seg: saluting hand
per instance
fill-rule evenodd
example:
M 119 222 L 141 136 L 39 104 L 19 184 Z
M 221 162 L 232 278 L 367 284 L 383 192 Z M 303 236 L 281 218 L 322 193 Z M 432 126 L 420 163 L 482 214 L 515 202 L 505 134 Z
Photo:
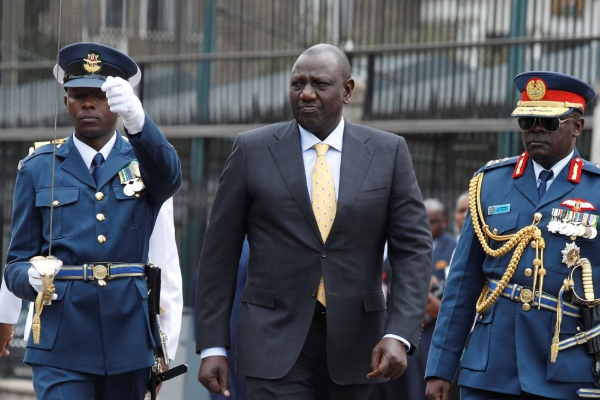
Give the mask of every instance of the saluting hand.
M 229 384 L 229 368 L 227 358 L 223 356 L 210 356 L 202 359 L 197 380 L 210 392 L 215 395 L 221 393 L 226 397 L 230 397 Z
M 142 131 L 145 120 L 145 114 L 140 100 L 134 93 L 131 84 L 127 81 L 119 77 L 110 77 L 110 75 L 100 89 L 106 93 L 107 101 L 110 108 L 111 112 L 116 113 L 123 119 L 123 124 L 130 134 L 136 134 Z
M 371 373 L 367 374 L 367 379 L 376 378 L 382 376 L 386 378 L 396 379 L 403 374 L 407 367 L 407 350 L 404 344 L 400 341 L 394 338 L 389 337 L 387 338 L 383 338 L 373 349 L 371 361 Z

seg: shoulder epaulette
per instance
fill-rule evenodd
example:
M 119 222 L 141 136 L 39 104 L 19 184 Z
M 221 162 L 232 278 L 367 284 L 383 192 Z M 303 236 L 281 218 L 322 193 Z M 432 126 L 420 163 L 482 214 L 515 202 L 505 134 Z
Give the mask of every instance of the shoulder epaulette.
M 600 174 L 600 163 L 594 163 L 583 159 L 583 163 L 582 168 L 585 171 L 592 172 L 590 173 Z
M 57 148 L 61 146 L 68 138 L 60 139 L 50 141 L 38 142 L 34 142 L 33 147 L 29 148 L 29 153 L 26 157 L 19 161 L 18 170 L 22 169 L 25 163 L 34 157 L 41 154 L 51 153 L 54 151 L 53 146 L 49 146 L 54 143 L 57 143 Z
M 35 150 L 43 146 L 56 143 L 58 148 L 59 147 L 69 138 L 59 138 L 61 139 L 57 139 L 50 141 L 48 141 L 34 142 L 33 147 L 34 151 Z
M 477 173 L 495 168 L 503 166 L 512 165 L 516 163 L 519 158 L 519 156 L 514 156 L 514 157 L 492 160 L 488 161 L 485 165 L 478 170 Z

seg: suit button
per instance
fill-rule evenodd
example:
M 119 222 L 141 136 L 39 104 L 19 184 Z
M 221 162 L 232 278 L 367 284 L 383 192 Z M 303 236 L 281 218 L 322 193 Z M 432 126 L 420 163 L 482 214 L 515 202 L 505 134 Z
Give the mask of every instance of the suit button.
M 105 218 L 104 214 L 100 213 L 96 215 L 97 220 L 101 222 L 105 220 Z
M 321 254 L 322 258 L 326 258 L 327 256 L 327 251 L 323 251 Z
M 105 195 L 101 192 L 97 192 L 95 195 L 95 199 L 99 201 L 103 200 L 104 196 Z
M 317 293 L 317 292 L 313 290 L 312 292 L 311 290 L 311 297 L 314 297 L 312 298 L 316 297 Z
M 104 244 L 106 241 L 107 240 L 105 236 L 103 235 L 99 235 L 97 238 L 97 239 L 100 244 Z

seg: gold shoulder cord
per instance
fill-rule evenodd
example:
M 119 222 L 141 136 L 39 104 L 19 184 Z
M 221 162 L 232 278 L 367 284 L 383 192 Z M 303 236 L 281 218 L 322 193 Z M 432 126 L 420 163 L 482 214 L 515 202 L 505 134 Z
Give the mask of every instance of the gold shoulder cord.
M 515 249 L 508 266 L 497 286 L 490 294 L 487 281 L 477 301 L 476 309 L 477 313 L 483 313 L 494 303 L 505 288 L 515 272 L 525 247 L 533 240 L 532 246 L 536 249 L 536 257 L 534 261 L 535 272 L 534 283 L 534 292 L 538 273 L 540 277 L 539 291 L 538 295 L 541 297 L 544 276 L 546 272 L 543 266 L 543 251 L 545 244 L 540 230 L 537 226 L 542 217 L 540 213 L 534 214 L 534 220 L 532 224 L 523 228 L 514 234 L 508 235 L 497 235 L 490 231 L 489 226 L 485 224 L 481 207 L 481 188 L 484 174 L 483 172 L 471 179 L 469 187 L 469 206 L 474 230 L 484 251 L 492 257 L 499 257 L 507 253 L 514 248 Z M 500 248 L 495 250 L 488 245 L 488 239 L 496 241 L 509 241 Z

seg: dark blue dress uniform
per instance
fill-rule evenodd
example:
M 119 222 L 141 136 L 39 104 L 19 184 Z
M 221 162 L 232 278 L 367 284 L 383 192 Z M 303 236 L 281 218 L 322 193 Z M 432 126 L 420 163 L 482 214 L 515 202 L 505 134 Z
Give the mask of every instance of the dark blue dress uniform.
M 548 224 L 558 215 L 576 215 L 574 219 L 597 229 L 594 220 L 600 206 L 600 165 L 583 160 L 575 149 L 565 167 L 558 173 L 542 198 L 538 200 L 537 181 L 532 160 L 524 153 L 518 157 L 491 162 L 475 174 L 483 177 L 479 195 L 479 208 L 484 221 L 475 221 L 469 211 L 452 263 L 429 354 L 426 378 L 438 377 L 451 382 L 459 365 L 461 369 L 459 383 L 466 393 L 475 393 L 479 390 L 517 396 L 524 393 L 555 399 L 577 399 L 580 389 L 593 388 L 595 379 L 594 356 L 586 353 L 581 333 L 578 337 L 581 343 L 560 350 L 554 360 L 551 351 L 553 339 L 561 341 L 573 338 L 582 331 L 581 308 L 571 303 L 572 298 L 561 290 L 571 270 L 564 261 L 568 248 L 578 247 L 580 256 L 590 259 L 595 287 L 600 289 L 600 241 L 593 237 L 549 231 Z M 485 252 L 473 226 L 486 224 L 496 237 L 513 235 L 523 228 L 532 225 L 536 212 L 542 217 L 537 224 L 545 244 L 542 260 L 544 270 L 542 307 L 537 305 L 538 295 L 532 295 L 534 288 L 539 290 L 541 273 L 535 274 L 534 260 L 542 254 L 529 243 L 525 248 L 505 289 L 490 307 L 477 316 L 471 337 L 463 356 L 463 350 L 476 315 L 476 305 L 484 287 L 490 287 L 487 296 L 503 277 L 514 254 L 514 249 L 503 255 L 493 256 Z M 578 94 L 588 102 L 593 97 L 593 90 L 585 83 L 585 92 L 578 87 L 581 81 L 558 74 L 544 73 L 545 86 L 542 90 L 553 91 L 559 82 L 572 103 Z M 549 103 L 534 103 L 537 115 L 543 117 L 544 107 L 555 106 Z M 499 249 L 507 241 L 491 240 L 488 235 L 487 240 L 491 249 Z M 524 92 L 531 76 L 516 86 Z M 581 287 L 581 275 L 574 277 L 577 287 Z M 566 114 L 577 108 L 567 103 Z M 558 101 L 544 98 L 535 101 Z M 558 109 L 549 112 L 556 114 Z
M 144 263 L 148 261 L 149 240 L 162 203 L 175 194 L 181 185 L 181 166 L 177 153 L 147 114 L 142 131 L 134 135 L 128 135 L 129 143 L 117 131 L 115 144 L 105 162 L 97 185 L 71 138 L 57 148 L 53 161 L 53 145 L 43 146 L 20 162 L 14 197 L 11 241 L 8 250 L 5 278 L 9 289 L 20 298 L 34 302 L 37 294 L 28 280 L 29 260 L 34 256 L 49 255 L 51 234 L 51 254 L 63 262 L 63 268 L 98 262 L 129 263 Z M 147 310 L 148 289 L 143 275 L 106 280 L 106 286 L 100 286 L 98 280 L 54 279 L 57 299 L 43 309 L 41 316 L 41 335 L 39 344 L 35 344 L 30 335 L 25 356 L 25 363 L 97 375 L 114 375 L 150 367 L 153 363 L 153 344 Z M 144 189 L 136 195 L 127 195 L 118 172 L 128 168 L 135 159 L 138 163 Z

